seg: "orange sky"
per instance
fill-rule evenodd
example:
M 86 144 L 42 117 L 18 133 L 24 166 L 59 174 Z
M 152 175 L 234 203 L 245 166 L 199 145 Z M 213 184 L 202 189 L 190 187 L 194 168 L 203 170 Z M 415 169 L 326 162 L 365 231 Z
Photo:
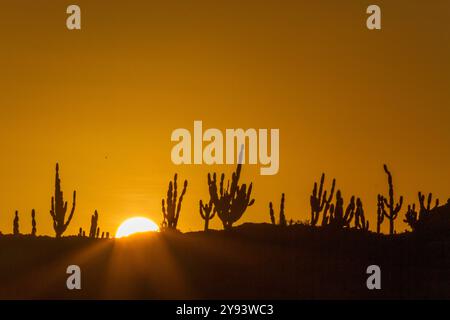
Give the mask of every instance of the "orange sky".
M 203 223 L 198 211 L 198 199 L 207 199 L 206 172 L 234 169 L 227 166 L 174 166 L 170 158 L 172 130 L 183 127 L 192 130 L 193 120 L 202 120 L 204 128 L 280 128 L 280 172 L 274 176 L 259 176 L 259 166 L 244 166 L 242 182 L 253 181 L 255 203 L 241 221 L 269 222 L 268 202 L 275 200 L 278 208 L 281 192 L 286 192 L 286 213 L 288 218 L 309 220 L 309 197 L 313 184 L 324 170 L 330 179 L 335 176 L 346 200 L 353 194 L 362 197 L 373 231 L 377 192 L 388 193 L 382 163 L 387 162 L 393 174 L 397 195 L 404 194 L 407 203 L 417 200 L 416 191 L 434 192 L 444 203 L 449 196 L 450 166 L 450 62 L 450 1 L 437 0 L 430 4 L 423 1 L 377 1 L 382 10 L 382 31 L 368 31 L 365 26 L 367 1 L 222 1 L 75 1 L 82 8 L 82 31 L 68 31 L 65 26 L 66 7 L 74 2 L 16 1 L 1 5 L 0 28 L 1 47 L 0 142 L 0 232 L 11 233 L 14 209 L 21 212 L 21 232 L 31 231 L 30 210 L 36 208 L 38 234 L 53 234 L 49 210 L 54 181 L 54 164 L 60 162 L 63 188 L 68 199 L 75 188 L 78 194 L 77 209 L 67 234 L 76 233 L 79 227 L 89 228 L 90 216 L 95 209 L 99 209 L 101 229 L 113 233 L 124 219 L 140 214 L 161 223 L 161 200 L 174 173 L 190 180 L 178 227 L 185 231 L 202 229 Z M 404 231 L 403 210 L 396 224 L 398 231 Z M 214 219 L 211 227 L 221 227 L 220 220 Z

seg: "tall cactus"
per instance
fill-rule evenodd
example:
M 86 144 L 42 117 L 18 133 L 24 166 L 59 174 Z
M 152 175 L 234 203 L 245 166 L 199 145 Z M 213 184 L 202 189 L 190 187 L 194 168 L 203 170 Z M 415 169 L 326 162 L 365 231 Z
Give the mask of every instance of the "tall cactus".
M 222 222 L 225 230 L 230 230 L 233 224 L 240 219 L 248 207 L 254 204 L 255 200 L 251 199 L 252 185 L 251 182 L 247 190 L 246 184 L 239 186 L 239 181 L 241 172 L 242 164 L 238 163 L 236 171 L 232 174 L 231 185 L 229 180 L 225 189 L 224 186 L 224 182 L 225 174 L 221 175 L 220 185 L 218 189 L 216 174 L 208 174 L 208 183 L 210 196 L 213 202 L 218 215 Z
M 312 194 L 310 197 L 311 211 L 311 216 L 310 225 L 315 226 L 319 219 L 320 213 L 327 207 L 329 208 L 334 194 L 335 184 L 335 179 L 333 179 L 331 191 L 327 200 L 327 191 L 323 191 L 323 187 L 325 179 L 325 175 L 323 172 L 320 180 L 319 191 L 317 188 L 317 184 L 315 181 Z
M 91 220 L 89 236 L 91 238 L 95 238 L 98 226 L 98 220 L 99 216 L 97 211 L 96 209 L 94 213 L 91 217 Z
M 181 206 L 184 195 L 185 195 L 188 183 L 185 179 L 183 189 L 179 199 L 177 199 L 177 174 L 175 174 L 173 182 L 170 181 L 167 194 L 167 202 L 162 198 L 162 211 L 164 220 L 162 224 L 164 228 L 167 228 L 171 230 L 176 230 L 177 225 L 181 209 Z
M 15 216 L 13 222 L 13 234 L 16 236 L 20 234 L 19 229 L 19 214 L 17 210 L 15 212 Z
M 35 213 L 35 209 L 32 209 L 31 215 L 32 219 L 32 230 L 31 234 L 32 236 L 36 236 L 36 230 L 37 232 L 36 226 Z
M 378 235 L 381 231 L 381 224 L 383 223 L 385 214 L 384 201 L 384 199 L 382 195 L 378 194 L 377 199 L 377 233 Z
M 271 221 L 272 226 L 273 225 L 276 225 L 276 221 L 274 212 L 273 208 L 273 204 L 271 201 L 269 204 L 269 213 Z
M 200 214 L 202 218 L 205 221 L 204 226 L 204 231 L 208 231 L 209 229 L 209 224 L 210 220 L 214 218 L 217 211 L 213 210 L 213 203 L 212 199 L 210 199 L 208 204 L 203 204 L 202 200 L 199 201 L 199 206 Z
M 282 226 L 287 226 L 287 222 L 284 211 L 285 203 L 285 195 L 283 192 L 282 194 L 280 206 L 279 221 L 279 225 Z M 269 211 L 271 219 L 272 224 L 276 224 L 274 212 L 273 208 L 273 204 L 271 201 L 269 204 Z
M 398 214 L 401 209 L 403 202 L 403 196 L 400 196 L 400 201 L 396 204 L 395 205 L 394 196 L 394 190 L 392 176 L 386 164 L 384 166 L 384 170 L 386 173 L 388 177 L 389 193 L 389 200 L 384 197 L 383 196 L 384 203 L 387 208 L 389 212 L 388 213 L 385 209 L 383 212 L 385 216 L 385 217 L 389 219 L 389 225 L 390 235 L 394 234 L 394 224 L 395 220 L 398 216 Z
M 53 227 L 57 238 L 60 238 L 63 233 L 65 232 L 73 217 L 76 205 L 76 191 L 73 192 L 73 199 L 72 208 L 69 216 L 66 222 L 65 218 L 67 211 L 67 201 L 64 201 L 63 194 L 61 187 L 61 183 L 59 175 L 59 166 L 57 162 L 56 167 L 55 190 L 55 194 L 51 201 L 51 207 L 50 214 L 53 220 Z
M 356 229 L 360 229 L 364 231 L 368 231 L 369 229 L 369 221 L 366 221 L 362 202 L 360 198 L 357 198 L 356 202 L 355 219 L 355 227 Z

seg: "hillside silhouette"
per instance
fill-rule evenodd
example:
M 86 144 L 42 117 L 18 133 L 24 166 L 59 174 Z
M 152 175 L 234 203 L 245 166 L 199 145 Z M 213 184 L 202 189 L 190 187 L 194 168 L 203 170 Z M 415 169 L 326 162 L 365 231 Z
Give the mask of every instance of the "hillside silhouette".
M 63 238 L 58 241 L 48 237 L 0 237 L 0 298 L 15 299 L 41 298 L 46 299 L 73 298 L 94 299 L 303 299 L 389 299 L 450 298 L 450 238 L 449 233 L 435 234 L 431 237 L 411 233 L 389 236 L 349 229 L 342 232 L 299 225 L 283 227 L 266 224 L 245 224 L 226 231 L 193 232 L 184 234 L 175 232 L 141 234 L 118 240 L 71 237 Z M 82 271 L 82 290 L 68 291 L 65 286 L 67 265 L 78 264 Z M 382 273 L 382 290 L 368 290 L 366 286 L 366 268 L 373 264 L 379 265 Z
M 35 210 L 31 211 L 31 233 L 23 234 L 18 210 L 13 215 L 13 235 L 0 235 L 0 298 L 5 299 L 195 299 L 420 299 L 425 298 L 450 299 L 450 199 L 443 206 L 430 194 L 418 193 L 418 206 L 414 203 L 403 207 L 403 196 L 397 196 L 393 176 L 387 165 L 382 166 L 387 178 L 387 195 L 377 194 L 376 229 L 366 217 L 363 200 L 355 195 L 345 200 L 334 178 L 328 190 L 325 173 L 314 185 L 310 197 L 310 219 L 305 222 L 293 221 L 285 209 L 286 194 L 282 192 L 278 210 L 275 202 L 268 202 L 267 220 L 272 223 L 237 225 L 240 219 L 255 201 L 252 196 L 253 183 L 241 183 L 242 164 L 238 164 L 228 181 L 224 174 L 208 174 L 206 179 L 210 200 L 199 200 L 199 219 L 204 219 L 204 231 L 183 233 L 177 229 L 184 196 L 189 188 L 187 179 L 179 189 L 177 173 L 169 183 L 166 194 L 161 203 L 162 217 L 161 232 L 143 233 L 121 239 L 110 239 L 109 232 L 100 231 L 100 214 L 96 209 L 92 215 L 89 229 L 80 228 L 77 237 L 64 234 L 76 213 L 76 191 L 74 191 L 70 212 L 62 190 L 59 165 L 56 164 L 55 192 L 51 199 L 50 216 L 53 222 L 55 237 L 37 236 L 39 224 Z M 67 266 L 76 265 L 81 268 L 82 289 L 70 291 L 66 288 Z M 381 290 L 369 290 L 366 285 L 367 267 L 377 265 L 381 270 Z M 395 222 L 402 218 L 410 226 L 411 232 L 396 233 Z M 209 222 L 216 217 L 222 221 L 223 230 L 209 230 Z M 382 234 L 380 230 L 383 223 L 389 223 L 389 235 Z

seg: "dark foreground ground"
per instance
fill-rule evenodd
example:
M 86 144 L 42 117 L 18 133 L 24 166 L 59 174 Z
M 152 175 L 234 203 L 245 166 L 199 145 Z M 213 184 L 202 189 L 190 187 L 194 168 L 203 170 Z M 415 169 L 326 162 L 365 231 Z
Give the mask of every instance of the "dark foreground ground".
M 285 228 L 264 224 L 245 224 L 229 232 L 218 231 L 181 234 L 144 234 L 120 240 L 100 240 L 72 237 L 57 239 L 45 237 L 0 237 L 0 299 L 32 298 L 55 299 L 61 298 L 106 299 L 264 299 L 345 299 L 450 298 L 450 234 L 421 237 L 411 234 L 397 235 L 391 238 L 374 234 L 366 234 L 353 230 L 335 232 L 307 227 L 299 225 Z M 82 291 L 69 291 L 66 287 L 66 269 L 68 265 L 79 265 L 82 273 Z M 382 289 L 369 291 L 366 287 L 366 267 L 373 264 L 380 265 L 382 276 Z

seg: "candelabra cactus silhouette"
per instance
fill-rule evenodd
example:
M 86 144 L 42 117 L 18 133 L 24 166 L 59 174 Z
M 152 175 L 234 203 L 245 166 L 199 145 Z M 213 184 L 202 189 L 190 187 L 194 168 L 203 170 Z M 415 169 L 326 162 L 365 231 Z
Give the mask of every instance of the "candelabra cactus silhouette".
M 340 189 L 336 193 L 336 204 L 331 204 L 329 209 L 330 211 L 330 216 L 328 220 L 328 225 L 334 228 L 338 229 L 343 228 L 350 227 L 351 221 L 353 220 L 355 212 L 355 198 L 356 197 L 352 196 L 350 202 L 346 208 L 344 213 L 344 201 L 341 194 Z
M 99 216 L 97 211 L 96 209 L 94 213 L 91 217 L 91 222 L 89 236 L 91 238 L 95 238 L 98 226 L 98 220 Z
M 377 233 L 379 234 L 381 231 L 381 226 L 384 220 L 384 211 L 385 213 L 384 204 L 384 199 L 382 195 L 378 194 L 377 199 Z
M 320 181 L 319 190 L 316 188 L 318 187 L 315 181 L 312 193 L 310 198 L 311 210 L 311 216 L 310 225 L 315 226 L 319 219 L 320 213 L 326 208 L 327 212 L 330 207 L 331 202 L 334 194 L 335 185 L 336 181 L 333 179 L 331 191 L 327 200 L 327 191 L 323 189 L 325 179 L 325 175 L 323 172 Z M 324 225 L 326 224 L 325 220 L 328 218 L 324 217 L 322 221 Z
M 19 215 L 18 211 L 15 211 L 15 216 L 13 222 L 13 234 L 15 235 L 19 235 L 20 231 L 19 233 Z
M 360 198 L 357 198 L 356 202 L 355 219 L 355 227 L 356 229 L 360 229 L 364 231 L 368 231 L 369 229 L 369 221 L 366 221 L 362 202 Z
M 53 220 L 53 227 L 57 238 L 61 237 L 61 235 L 65 232 L 73 217 L 76 205 L 76 191 L 73 192 L 73 198 L 72 209 L 66 222 L 67 205 L 67 201 L 64 201 L 63 194 L 61 187 L 61 183 L 59 175 L 59 166 L 60 165 L 56 164 L 55 192 L 55 194 L 51 201 L 51 207 L 50 214 Z
M 32 219 L 32 230 L 31 234 L 32 236 L 36 236 L 36 230 L 37 232 L 36 226 L 35 213 L 35 209 L 32 209 L 31 215 Z
M 175 230 L 177 226 L 182 204 L 183 198 L 186 192 L 187 187 L 188 183 L 185 179 L 181 196 L 177 200 L 177 175 L 175 173 L 173 183 L 171 180 L 168 187 L 167 198 L 167 202 L 162 198 L 162 211 L 164 220 L 162 224 L 163 228 L 167 228 L 173 230 Z
M 400 196 L 400 201 L 396 204 L 395 205 L 394 196 L 394 190 L 392 176 L 389 170 L 388 169 L 387 165 L 384 165 L 384 170 L 386 173 L 388 177 L 389 193 L 389 200 L 384 197 L 383 198 L 384 204 L 386 208 L 387 206 L 388 211 L 386 211 L 384 207 L 383 209 L 383 213 L 385 217 L 389 220 L 389 232 L 391 235 L 394 234 L 394 223 L 402 206 L 403 202 L 403 196 Z
M 409 205 L 405 217 L 404 221 L 408 224 L 413 231 L 416 231 L 422 225 L 424 220 L 430 215 L 430 212 L 439 206 L 439 199 L 436 199 L 433 207 L 431 206 L 432 200 L 432 193 L 428 193 L 427 202 L 425 205 L 425 196 L 420 191 L 418 194 L 419 203 L 420 209 L 417 213 L 415 204 Z
M 419 191 L 418 195 L 420 207 L 419 214 L 419 220 L 423 218 L 429 214 L 431 210 L 432 210 L 438 207 L 439 205 L 439 199 L 436 198 L 434 207 L 432 209 L 431 207 L 432 197 L 432 193 L 429 193 L 427 200 L 427 204 L 425 206 L 425 195 L 424 195 L 420 192 Z
M 236 171 L 232 173 L 231 185 L 229 180 L 225 189 L 224 184 L 225 174 L 221 175 L 220 183 L 218 188 L 217 183 L 216 172 L 212 176 L 208 173 L 208 180 L 209 192 L 218 216 L 222 221 L 224 229 L 227 230 L 231 229 L 233 224 L 240 219 L 248 207 L 254 204 L 255 200 L 251 199 L 252 185 L 251 182 L 247 190 L 246 184 L 239 185 L 239 181 L 241 173 L 242 164 L 238 163 Z
M 204 231 L 208 231 L 209 229 L 209 221 L 215 217 L 216 210 L 213 210 L 213 203 L 212 199 L 210 199 L 208 204 L 203 204 L 202 200 L 199 201 L 199 206 L 200 214 L 202 218 L 205 222 L 204 227 Z
M 285 195 L 283 192 L 282 194 L 280 206 L 279 221 L 279 225 L 282 226 L 287 226 L 287 223 L 286 218 L 284 213 Z M 273 208 L 273 204 L 271 201 L 269 204 L 269 211 L 271 219 L 271 223 L 274 225 L 276 224 L 274 212 Z

